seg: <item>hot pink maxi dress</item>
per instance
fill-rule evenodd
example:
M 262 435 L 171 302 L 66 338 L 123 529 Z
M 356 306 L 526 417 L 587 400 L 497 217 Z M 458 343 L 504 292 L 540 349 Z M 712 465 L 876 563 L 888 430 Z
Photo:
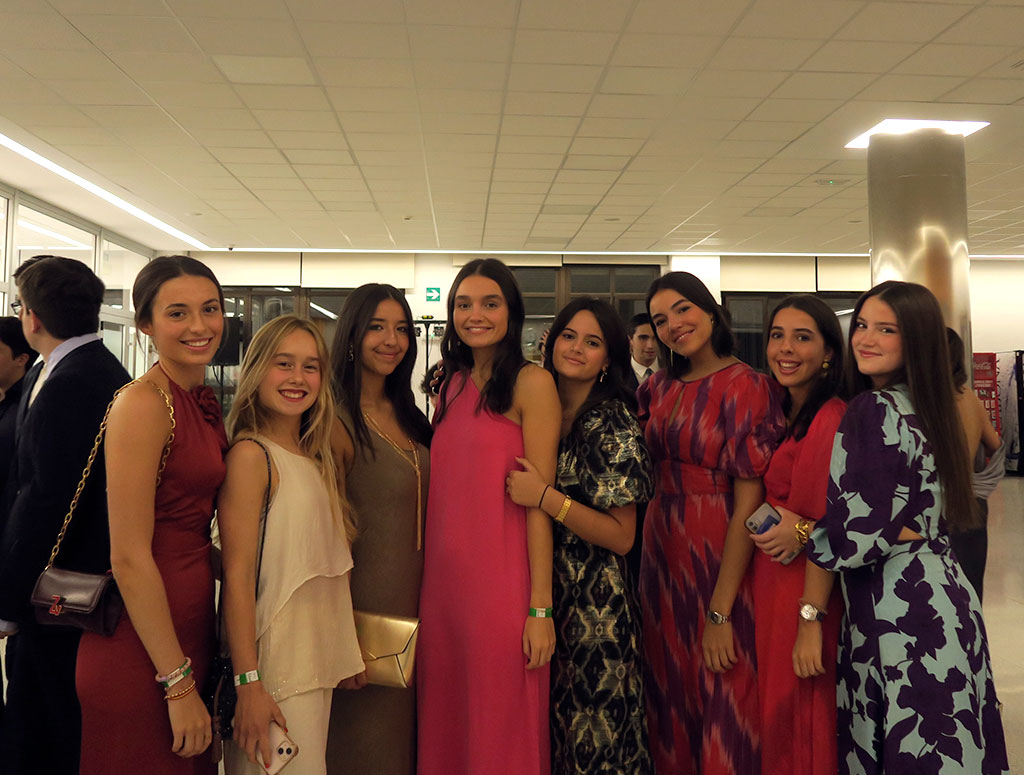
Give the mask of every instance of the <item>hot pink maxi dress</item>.
M 468 375 L 456 374 L 449 388 L 449 408 L 435 431 L 431 447 L 431 473 L 425 536 L 425 562 L 420 605 L 421 624 L 416 669 L 418 684 L 418 772 L 423 775 L 547 775 L 550 770 L 549 723 L 549 668 L 526 671 L 521 639 L 529 605 L 530 587 L 525 510 L 506 496 L 505 478 L 524 454 L 522 428 L 504 416 L 477 409 L 480 393 Z

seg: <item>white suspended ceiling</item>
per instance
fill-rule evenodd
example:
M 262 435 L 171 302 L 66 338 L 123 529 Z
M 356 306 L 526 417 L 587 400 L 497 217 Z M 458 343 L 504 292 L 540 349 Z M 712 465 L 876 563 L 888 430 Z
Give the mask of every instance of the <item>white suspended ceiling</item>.
M 843 149 L 844 144 L 885 117 L 983 120 L 992 125 L 966 140 L 972 253 L 1024 254 L 1024 1 L 885 2 L 844 0 L 0 0 L 0 130 L 214 247 L 419 250 L 866 252 L 866 151 Z M 4 154 L 0 178 L 159 249 L 185 246 Z

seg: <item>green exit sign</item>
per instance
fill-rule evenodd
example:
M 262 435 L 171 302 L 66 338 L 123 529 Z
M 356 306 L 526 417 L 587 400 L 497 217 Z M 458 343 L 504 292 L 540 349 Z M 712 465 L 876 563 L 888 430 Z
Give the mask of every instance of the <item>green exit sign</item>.
M 431 302 L 439 302 L 441 299 L 441 289 L 438 287 L 428 287 L 426 290 L 426 301 Z

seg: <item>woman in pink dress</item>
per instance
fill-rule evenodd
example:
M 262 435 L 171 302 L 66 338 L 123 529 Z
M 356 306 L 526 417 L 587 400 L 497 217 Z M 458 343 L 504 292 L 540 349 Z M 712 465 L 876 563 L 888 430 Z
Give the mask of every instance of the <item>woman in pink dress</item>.
M 441 347 L 446 371 L 432 444 L 418 651 L 418 767 L 420 775 L 545 775 L 550 771 L 549 720 L 549 664 L 556 637 L 552 620 L 552 519 L 539 509 L 517 506 L 505 493 L 505 476 L 526 457 L 547 482 L 553 482 L 560 424 L 560 404 L 551 374 L 523 359 L 520 342 L 524 316 L 523 299 L 512 274 L 500 261 L 491 258 L 469 261 L 456 277 L 448 297 L 448 323 Z

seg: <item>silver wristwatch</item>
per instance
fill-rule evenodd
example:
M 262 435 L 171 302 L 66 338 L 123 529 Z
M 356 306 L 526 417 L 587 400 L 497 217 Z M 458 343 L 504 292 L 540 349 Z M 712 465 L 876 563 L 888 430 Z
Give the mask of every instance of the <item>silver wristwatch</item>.
M 799 614 L 802 619 L 809 622 L 822 621 L 825 616 L 825 612 L 820 610 L 813 605 L 805 602 L 800 605 Z
M 717 625 L 721 625 L 730 622 L 730 616 L 709 609 L 708 614 L 708 618 L 710 622 Z

